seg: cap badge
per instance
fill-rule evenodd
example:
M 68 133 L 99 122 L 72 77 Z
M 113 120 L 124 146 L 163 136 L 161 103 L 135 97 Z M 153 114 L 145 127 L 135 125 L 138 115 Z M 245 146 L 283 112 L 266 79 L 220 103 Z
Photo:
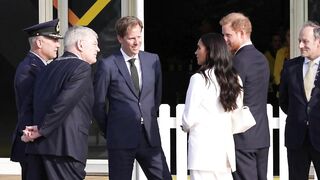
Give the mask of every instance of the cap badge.
M 56 26 L 56 32 L 58 32 L 59 34 L 60 28 L 60 22 L 58 22 Z

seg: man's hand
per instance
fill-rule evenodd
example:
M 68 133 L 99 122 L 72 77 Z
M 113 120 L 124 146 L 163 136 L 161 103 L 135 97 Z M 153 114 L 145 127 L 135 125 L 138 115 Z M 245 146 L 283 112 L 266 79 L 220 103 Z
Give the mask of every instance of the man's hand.
M 33 141 L 41 136 L 41 134 L 40 134 L 37 126 L 26 126 L 25 130 L 23 130 L 23 136 L 21 136 L 21 140 L 24 142 L 33 142 Z
M 21 137 L 21 140 L 26 143 L 28 142 L 32 142 L 34 140 L 30 138 L 24 133 L 23 134 Z

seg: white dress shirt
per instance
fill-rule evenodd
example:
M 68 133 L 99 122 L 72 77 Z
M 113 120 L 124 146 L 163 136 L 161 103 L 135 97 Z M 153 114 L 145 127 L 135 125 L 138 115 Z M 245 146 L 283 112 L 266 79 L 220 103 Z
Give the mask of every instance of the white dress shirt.
M 29 52 L 31 53 L 38 57 L 44 64 L 44 65 L 48 65 L 49 63 L 41 58 L 40 56 L 32 51 Z
M 130 57 L 124 52 L 122 48 L 120 50 L 123 56 L 129 72 L 131 74 L 130 68 L 130 64 L 129 60 L 133 58 L 137 59 L 134 62 L 135 66 L 136 66 L 139 78 L 139 86 L 141 91 L 142 83 L 141 67 L 141 65 L 140 60 L 138 54 L 134 55 L 136 56 Z
M 303 76 L 304 78 L 306 74 L 308 69 L 308 65 L 310 60 L 309 59 L 305 57 L 304 63 L 303 66 Z M 313 72 L 317 72 L 318 67 L 320 59 L 320 57 L 317 58 L 313 60 L 315 63 L 315 65 L 311 68 L 314 68 L 313 70 L 315 71 Z M 317 73 L 315 73 L 315 75 L 316 76 Z

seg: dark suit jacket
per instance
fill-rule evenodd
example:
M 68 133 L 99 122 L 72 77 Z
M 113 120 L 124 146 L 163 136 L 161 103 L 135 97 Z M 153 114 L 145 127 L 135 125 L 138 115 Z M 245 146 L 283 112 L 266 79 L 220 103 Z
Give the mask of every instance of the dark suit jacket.
M 161 144 L 157 119 L 157 114 L 158 108 L 161 102 L 162 84 L 162 80 L 160 63 L 158 55 L 140 51 L 139 56 L 142 73 L 142 86 L 140 96 L 135 93 L 135 89 L 131 79 L 131 77 L 121 52 L 120 51 L 115 54 L 98 62 L 94 83 L 95 93 L 94 115 L 104 133 L 106 133 L 107 145 L 108 149 L 115 148 L 136 148 L 139 144 L 141 132 L 141 126 L 140 121 L 142 117 L 146 131 L 147 137 L 151 146 L 160 146 Z
M 310 101 L 308 102 L 305 95 L 303 79 L 303 69 L 304 57 L 300 56 L 290 60 L 285 61 L 282 72 L 281 77 L 279 93 L 280 91 L 280 107 L 287 115 L 285 131 L 285 147 L 293 149 L 298 148 L 302 146 L 306 135 L 307 127 L 309 127 L 309 133 L 310 141 L 315 149 L 320 150 L 320 112 L 319 114 L 320 106 L 320 87 L 319 72 L 317 74 L 315 82 L 315 87 L 312 91 L 312 95 Z
M 244 105 L 249 106 L 250 110 L 254 117 L 257 124 L 244 133 L 234 135 L 236 149 L 255 149 L 260 148 L 269 147 L 270 143 L 269 127 L 268 122 L 267 113 L 266 109 L 268 89 L 269 77 L 269 73 L 268 62 L 263 54 L 258 51 L 253 45 L 247 45 L 238 50 L 233 59 L 233 64 L 235 68 L 239 74 L 243 83 L 244 99 Z
M 92 108 L 94 99 L 91 72 L 91 67 L 88 63 L 77 58 L 70 53 L 65 53 L 63 56 L 51 62 L 43 72 L 39 74 L 35 85 L 34 96 L 34 120 L 33 124 L 38 126 L 40 133 L 42 136 L 33 142 L 27 144 L 26 152 L 30 154 L 50 155 L 61 156 L 68 156 L 85 164 L 86 163 L 88 144 L 88 134 L 92 116 Z
M 20 137 L 22 136 L 22 130 L 24 130 L 26 126 L 32 124 L 33 112 L 33 107 L 32 103 L 34 83 L 37 75 L 45 66 L 41 59 L 34 54 L 29 52 L 21 63 L 17 67 L 14 81 L 14 85 L 16 104 L 18 116 L 18 121 L 14 132 L 13 133 L 13 142 L 11 152 L 11 160 L 20 162 L 25 159 L 25 143 L 21 141 Z

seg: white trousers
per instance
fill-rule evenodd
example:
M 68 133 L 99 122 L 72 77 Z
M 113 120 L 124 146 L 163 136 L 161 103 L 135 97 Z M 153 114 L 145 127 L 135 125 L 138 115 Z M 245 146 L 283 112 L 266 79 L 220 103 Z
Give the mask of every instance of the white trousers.
M 233 180 L 232 173 L 231 175 L 231 170 L 228 172 L 218 172 L 210 171 L 194 170 L 190 170 L 190 180 Z

